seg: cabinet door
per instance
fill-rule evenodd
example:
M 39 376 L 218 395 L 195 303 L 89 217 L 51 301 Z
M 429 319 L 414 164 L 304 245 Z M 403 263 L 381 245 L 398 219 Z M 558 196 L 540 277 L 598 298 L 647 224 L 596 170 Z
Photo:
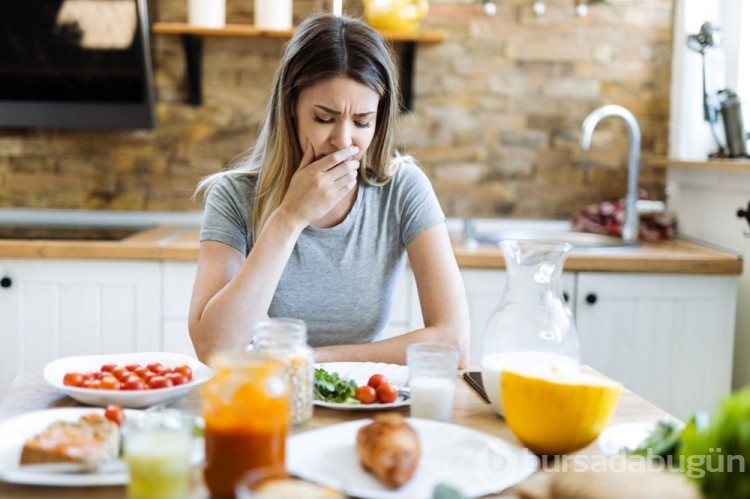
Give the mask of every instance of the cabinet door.
M 695 410 L 714 411 L 719 400 L 730 391 L 736 295 L 736 279 L 729 277 L 639 274 L 580 273 L 578 278 L 577 323 L 581 339 L 583 361 L 679 418 L 686 418 Z
M 16 259 L 0 261 L 0 275 L 11 280 L 11 285 L 0 289 L 0 311 L 3 348 L 0 352 L 0 390 L 4 390 L 18 373 L 41 373 L 47 362 L 63 356 L 160 350 L 161 270 L 160 263 L 132 261 Z
M 483 269 L 465 269 L 461 271 L 467 296 L 469 307 L 471 336 L 470 341 L 470 352 L 469 365 L 477 369 L 481 363 L 482 348 L 484 329 L 491 313 L 500 302 L 507 282 L 507 274 L 505 270 Z M 575 274 L 563 273 L 563 294 L 573 313 L 575 312 L 573 307 L 576 288 Z
M 188 331 L 188 318 L 190 301 L 197 268 L 197 262 L 177 262 L 169 261 L 163 263 L 164 284 L 163 289 L 163 330 L 164 340 L 163 347 L 165 351 L 180 353 L 195 356 L 195 352 Z

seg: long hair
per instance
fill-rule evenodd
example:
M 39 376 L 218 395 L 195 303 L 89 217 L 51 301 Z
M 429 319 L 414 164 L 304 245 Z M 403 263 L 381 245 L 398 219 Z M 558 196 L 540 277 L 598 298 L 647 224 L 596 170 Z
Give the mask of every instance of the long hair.
M 294 35 L 284 47 L 272 86 L 272 92 L 255 144 L 226 170 L 203 178 L 199 183 L 195 194 L 206 193 L 222 175 L 258 175 L 251 215 L 254 239 L 275 209 L 279 206 L 300 163 L 304 152 L 298 142 L 292 115 L 300 94 L 306 88 L 322 80 L 334 77 L 346 77 L 365 85 L 377 93 L 379 97 L 376 127 L 372 141 L 360 163 L 359 179 L 371 185 L 382 185 L 388 182 L 395 173 L 402 158 L 394 154 L 394 135 L 400 102 L 398 79 L 391 49 L 377 32 L 364 21 L 356 18 L 315 12 L 298 26 Z

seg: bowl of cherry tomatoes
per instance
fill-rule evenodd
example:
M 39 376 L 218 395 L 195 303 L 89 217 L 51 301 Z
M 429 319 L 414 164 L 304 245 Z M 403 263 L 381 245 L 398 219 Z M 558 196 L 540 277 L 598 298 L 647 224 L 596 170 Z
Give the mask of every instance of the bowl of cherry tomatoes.
M 121 354 L 76 356 L 63 358 L 51 362 L 44 367 L 43 376 L 47 382 L 76 400 L 88 405 L 105 407 L 111 404 L 134 409 L 173 402 L 184 396 L 193 388 L 210 379 L 214 373 L 210 368 L 193 357 L 169 352 L 145 352 Z

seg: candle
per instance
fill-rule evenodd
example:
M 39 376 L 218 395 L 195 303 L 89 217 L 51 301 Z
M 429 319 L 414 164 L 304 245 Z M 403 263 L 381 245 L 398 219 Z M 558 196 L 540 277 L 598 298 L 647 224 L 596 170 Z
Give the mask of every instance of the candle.
M 225 0 L 188 0 L 188 23 L 192 25 L 205 27 L 216 28 L 224 27 L 225 23 Z
M 342 14 L 343 4 L 343 0 L 333 0 L 332 5 L 332 10 L 333 14 L 337 16 L 341 16 Z

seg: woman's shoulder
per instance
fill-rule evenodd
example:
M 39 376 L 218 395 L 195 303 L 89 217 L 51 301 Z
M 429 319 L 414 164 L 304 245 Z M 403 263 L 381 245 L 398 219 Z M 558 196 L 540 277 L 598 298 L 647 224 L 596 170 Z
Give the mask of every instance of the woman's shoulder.
M 238 196 L 246 198 L 254 192 L 257 180 L 257 176 L 252 174 L 232 172 L 225 172 L 216 178 L 212 188 L 225 194 L 232 196 Z
M 412 156 L 402 156 L 398 158 L 397 157 L 398 165 L 392 179 L 396 185 L 412 185 L 416 184 L 429 185 L 431 183 L 427 174 Z

